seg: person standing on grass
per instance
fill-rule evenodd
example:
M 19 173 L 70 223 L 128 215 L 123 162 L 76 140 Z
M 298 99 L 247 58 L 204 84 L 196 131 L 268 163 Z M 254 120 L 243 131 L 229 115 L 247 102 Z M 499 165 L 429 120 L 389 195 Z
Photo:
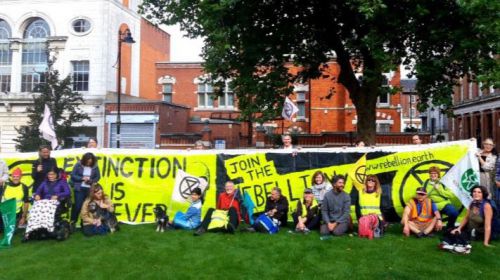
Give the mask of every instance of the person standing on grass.
M 234 233 L 238 226 L 241 219 L 240 208 L 240 204 L 239 200 L 237 196 L 237 189 L 235 189 L 233 181 L 227 181 L 225 184 L 225 191 L 219 195 L 217 202 L 216 209 L 221 210 L 227 211 L 227 213 L 222 212 L 214 214 L 215 208 L 210 208 L 207 212 L 199 228 L 195 231 L 194 235 L 202 235 L 208 230 L 209 226 L 213 219 L 227 219 L 227 224 L 225 228 L 219 228 L 216 230 L 224 232 Z M 220 215 L 221 214 L 225 214 L 225 217 L 213 216 L 216 215 Z
M 471 191 L 471 195 L 473 199 L 468 209 L 466 215 L 457 228 L 451 231 L 452 234 L 460 234 L 464 231 L 466 238 L 470 240 L 483 240 L 483 244 L 488 247 L 491 246 L 489 242 L 500 234 L 500 226 L 498 221 L 495 216 L 496 209 L 488 198 L 488 191 L 486 187 L 482 186 L 474 186 Z
M 185 214 L 180 211 L 177 212 L 172 220 L 169 220 L 169 227 L 184 229 L 191 230 L 195 229 L 199 227 L 201 223 L 201 213 L 202 203 L 200 199 L 202 194 L 202 190 L 198 187 L 192 190 L 191 197 L 191 204 Z
M 98 215 L 99 210 L 107 212 L 112 214 L 114 212 L 114 208 L 113 204 L 109 198 L 104 194 L 102 186 L 98 184 L 94 184 L 90 189 L 89 194 L 87 198 L 84 202 L 81 209 L 80 216 L 82 220 L 83 225 L 82 229 L 84 236 L 102 235 L 107 234 L 110 230 L 107 225 L 102 222 L 102 217 Z
M 74 190 L 74 204 L 72 208 L 71 218 L 71 222 L 73 226 L 74 226 L 80 214 L 81 209 L 84 201 L 89 196 L 89 192 L 90 188 L 93 184 L 98 182 L 100 178 L 100 172 L 95 155 L 89 152 L 84 154 L 79 162 L 75 164 L 71 174 L 70 183 Z
M 333 189 L 325 194 L 321 208 L 323 223 L 320 228 L 320 232 L 322 236 L 332 235 L 342 235 L 346 233 L 349 227 L 350 210 L 351 200 L 349 195 L 343 191 L 345 182 L 345 178 L 341 175 L 335 175 L 333 178 Z
M 39 158 L 33 162 L 31 175 L 33 180 L 32 191 L 34 194 L 38 188 L 47 177 L 48 170 L 59 170 L 56 160 L 50 156 L 52 152 L 48 146 L 40 146 L 39 151 Z
M 332 189 L 332 186 L 322 171 L 317 171 L 312 175 L 312 180 L 311 189 L 314 196 L 314 197 L 320 206 L 321 205 L 325 194 Z
M 436 204 L 439 211 L 443 214 L 447 215 L 448 219 L 447 228 L 454 228 L 459 213 L 451 202 L 451 200 L 454 196 L 453 192 L 445 186 L 440 182 L 440 169 L 436 166 L 431 166 L 429 169 L 429 179 L 424 182 L 423 186 L 426 192 L 428 197 Z
M 403 234 L 408 238 L 412 232 L 419 238 L 428 236 L 432 236 L 432 232 L 435 230 L 441 230 L 443 225 L 440 213 L 435 203 L 431 199 L 427 197 L 427 193 L 425 187 L 419 187 L 416 192 L 416 197 L 412 198 L 404 209 L 402 221 L 401 222 L 403 226 Z
M 305 188 L 304 193 L 303 200 L 297 202 L 296 212 L 292 214 L 295 226 L 295 232 L 309 233 L 311 230 L 318 229 L 321 218 L 319 214 L 319 210 L 317 201 L 314 197 L 312 190 L 309 188 Z

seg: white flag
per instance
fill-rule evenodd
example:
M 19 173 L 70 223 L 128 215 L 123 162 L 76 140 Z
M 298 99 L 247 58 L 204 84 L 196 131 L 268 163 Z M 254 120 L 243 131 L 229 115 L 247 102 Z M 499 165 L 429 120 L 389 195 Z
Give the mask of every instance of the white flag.
M 442 177 L 440 181 L 448 188 L 452 191 L 467 209 L 472 201 L 470 191 L 474 186 L 479 185 L 479 164 L 477 159 L 472 151 L 470 151 L 458 162 Z
M 198 187 L 202 190 L 202 194 L 209 184 L 206 179 L 193 176 L 189 174 L 182 170 L 178 170 L 175 180 L 174 188 L 172 194 L 172 201 L 183 202 L 187 202 L 193 190 Z
M 46 140 L 51 142 L 52 149 L 55 149 L 58 145 L 57 137 L 55 131 L 54 127 L 53 120 L 49 107 L 45 104 L 44 114 L 43 119 L 39 127 L 39 130 L 42 135 L 42 138 Z
M 283 118 L 288 119 L 286 120 L 291 120 L 292 118 L 295 113 L 299 112 L 299 108 L 287 97 L 286 97 L 284 102 L 282 114 Z

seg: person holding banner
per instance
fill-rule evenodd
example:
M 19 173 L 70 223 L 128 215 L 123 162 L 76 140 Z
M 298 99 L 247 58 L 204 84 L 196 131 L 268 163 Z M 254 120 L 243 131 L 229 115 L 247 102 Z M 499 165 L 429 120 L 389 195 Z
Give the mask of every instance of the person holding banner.
M 240 203 L 237 197 L 237 192 L 232 181 L 227 181 L 225 185 L 225 191 L 219 195 L 217 202 L 216 209 L 213 208 L 209 208 L 199 228 L 195 231 L 194 235 L 198 236 L 204 234 L 208 230 L 219 231 L 233 233 L 237 228 L 241 219 L 240 208 Z
M 39 151 L 39 158 L 33 162 L 31 175 L 33 180 L 32 191 L 34 194 L 41 184 L 46 180 L 48 171 L 51 170 L 59 170 L 56 160 L 50 156 L 51 152 L 50 147 L 46 146 L 40 146 Z
M 431 166 L 429 169 L 429 179 L 425 181 L 423 186 L 429 198 L 432 202 L 436 204 L 439 212 L 448 216 L 447 228 L 455 228 L 455 223 L 459 214 L 455 207 L 451 202 L 451 200 L 454 196 L 453 192 L 443 184 L 440 181 L 440 176 L 441 170 L 436 166 Z
M 0 201 L 3 202 L 12 198 L 16 200 L 16 219 L 20 228 L 25 225 L 29 207 L 30 200 L 29 191 L 29 187 L 21 182 L 22 172 L 20 168 L 16 168 L 11 175 L 11 179 L 4 183 L 3 186 L 0 186 Z M 0 218 L 0 224 L 3 222 Z
M 96 138 L 90 137 L 87 143 L 86 147 L 89 148 L 94 148 L 94 149 L 98 147 L 98 142 Z
M 427 193 L 425 187 L 419 187 L 416 192 L 416 196 L 410 200 L 404 210 L 401 223 L 403 224 L 403 234 L 408 238 L 412 232 L 419 238 L 428 236 L 432 236 L 433 230 L 442 230 L 442 221 L 440 213 L 437 206 L 431 199 L 427 197 Z
M 343 191 L 345 182 L 344 176 L 340 175 L 335 175 L 333 178 L 333 189 L 325 194 L 321 208 L 323 223 L 320 228 L 320 232 L 322 236 L 335 235 L 342 235 L 346 233 L 349 228 L 349 220 L 351 200 L 349 195 Z
M 320 219 L 318 203 L 314 197 L 312 189 L 306 188 L 304 191 L 303 200 L 297 202 L 296 212 L 292 213 L 293 218 L 296 232 L 308 233 L 312 230 L 319 228 Z
M 99 168 L 97 164 L 97 159 L 93 153 L 88 152 L 84 154 L 82 158 L 79 162 L 75 164 L 71 174 L 70 183 L 74 190 L 74 204 L 72 208 L 71 219 L 72 226 L 74 225 L 79 217 L 82 206 L 85 200 L 89 195 L 89 190 L 91 186 L 99 181 L 100 177 L 100 173 Z
M 114 208 L 113 204 L 109 198 L 104 194 L 102 186 L 98 184 L 93 184 L 89 191 L 89 194 L 87 198 L 84 202 L 82 206 L 80 214 L 82 221 L 83 225 L 82 230 L 84 235 L 90 237 L 90 236 L 107 234 L 111 229 L 103 222 L 103 218 L 102 211 L 103 211 L 109 215 L 114 212 Z M 97 208 L 99 208 L 99 212 Z
M 482 239 L 484 246 L 490 247 L 490 240 L 497 236 L 499 229 L 498 221 L 494 222 L 494 212 L 495 210 L 490 201 L 487 199 L 488 195 L 488 191 L 486 187 L 482 186 L 476 186 L 472 188 L 471 193 L 473 200 L 468 209 L 466 215 L 457 228 L 451 231 L 452 234 L 461 234 L 464 229 L 467 239 Z
M 313 174 L 312 179 L 312 181 L 310 189 L 311 189 L 315 199 L 317 199 L 316 200 L 320 207 L 321 205 L 325 194 L 332 189 L 332 186 L 322 171 L 317 171 Z
M 191 230 L 195 229 L 199 227 L 201 223 L 201 210 L 202 206 L 201 197 L 202 193 L 201 188 L 197 187 L 192 190 L 191 195 L 191 204 L 186 213 L 180 212 L 180 211 L 175 214 L 174 219 L 169 221 L 169 226 L 171 227 L 183 229 Z
M 494 146 L 495 144 L 491 138 L 486 138 L 482 144 L 484 148 L 476 153 L 476 157 L 478 158 L 480 170 L 480 185 L 481 185 L 487 188 L 490 195 L 488 198 L 493 198 L 495 194 L 495 190 L 496 188 L 494 182 L 495 166 L 497 158 L 497 152 Z

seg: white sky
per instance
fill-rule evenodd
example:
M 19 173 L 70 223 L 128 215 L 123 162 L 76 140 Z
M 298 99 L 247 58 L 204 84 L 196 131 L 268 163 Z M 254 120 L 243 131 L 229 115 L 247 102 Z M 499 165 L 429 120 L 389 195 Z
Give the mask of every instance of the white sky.
M 162 26 L 163 29 L 168 32 L 171 36 L 170 40 L 171 48 L 171 62 L 197 62 L 202 61 L 200 55 L 203 44 L 203 40 L 201 38 L 197 39 L 191 39 L 184 37 L 185 32 L 181 31 L 178 25 L 172 26 Z

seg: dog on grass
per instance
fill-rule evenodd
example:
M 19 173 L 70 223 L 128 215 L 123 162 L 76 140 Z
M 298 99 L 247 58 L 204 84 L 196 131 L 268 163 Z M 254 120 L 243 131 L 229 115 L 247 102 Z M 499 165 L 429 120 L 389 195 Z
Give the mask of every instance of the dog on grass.
M 159 232 L 163 232 L 168 229 L 168 224 L 169 218 L 167 214 L 166 213 L 166 208 L 163 207 L 159 205 L 157 205 L 154 209 L 153 211 L 155 216 L 155 220 L 157 224 L 156 231 Z
M 118 221 L 114 213 L 112 213 L 106 210 L 99 207 L 97 203 L 93 201 L 91 201 L 88 206 L 89 208 L 89 212 L 91 213 L 97 218 L 101 220 L 102 224 L 106 225 L 109 229 L 111 233 L 113 233 L 118 230 Z

